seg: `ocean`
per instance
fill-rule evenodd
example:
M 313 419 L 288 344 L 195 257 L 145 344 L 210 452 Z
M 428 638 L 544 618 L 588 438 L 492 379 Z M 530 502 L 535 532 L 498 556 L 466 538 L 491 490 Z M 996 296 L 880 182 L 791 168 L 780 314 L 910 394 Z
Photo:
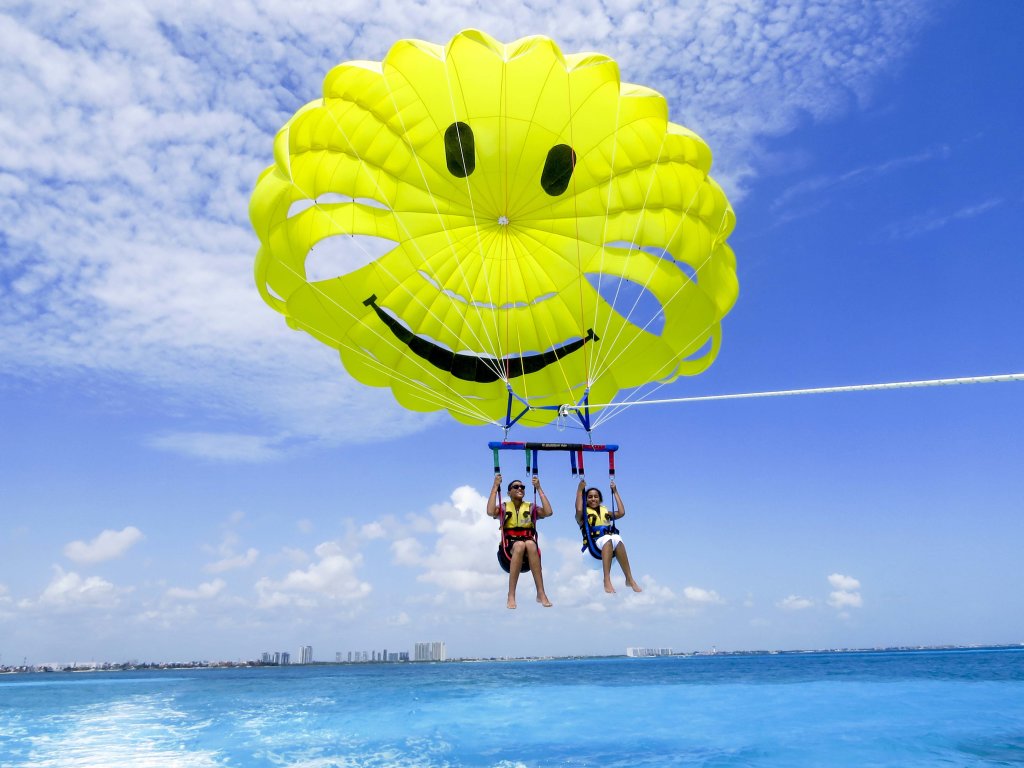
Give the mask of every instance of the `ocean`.
M 973 766 L 1024 766 L 1024 649 L 972 649 L 964 650 L 729 655 L 681 657 L 297 666 L 256 668 L 0 675 L 0 766 L 66 767 L 197 768 L 211 766 L 287 766 L 293 768 L 491 766 Z

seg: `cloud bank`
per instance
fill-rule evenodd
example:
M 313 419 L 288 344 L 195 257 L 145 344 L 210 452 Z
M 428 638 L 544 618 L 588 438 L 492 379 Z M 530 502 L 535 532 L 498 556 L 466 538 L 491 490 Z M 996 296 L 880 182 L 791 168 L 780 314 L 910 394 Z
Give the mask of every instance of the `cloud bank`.
M 258 425 L 258 433 L 214 435 L 186 430 L 154 437 L 155 447 L 214 460 L 265 461 L 303 440 L 384 439 L 418 430 L 433 417 L 404 413 L 385 392 L 352 384 L 331 351 L 290 330 L 260 301 L 251 278 L 256 242 L 247 222 L 248 197 L 258 173 L 272 161 L 272 135 L 298 107 L 317 96 L 326 70 L 345 59 L 380 59 L 397 38 L 419 37 L 443 43 L 463 27 L 476 26 L 505 41 L 536 33 L 551 35 L 567 52 L 597 50 L 617 58 L 624 79 L 657 88 L 668 97 L 673 118 L 702 134 L 716 152 L 715 175 L 737 201 L 757 174 L 765 152 L 762 141 L 807 119 L 824 120 L 869 98 L 873 78 L 902 56 L 927 17 L 927 4 L 907 1 L 867 4 L 854 0 L 651 3 L 541 1 L 500 10 L 459 4 L 389 0 L 373 6 L 354 2 L 289 6 L 268 2 L 190 5 L 153 0 L 131 4 L 21 3 L 0 13 L 0 36 L 18 42 L 0 60 L 5 97 L 0 108 L 0 285 L 0 371 L 25 378 L 122 376 L 171 402 L 178 397 Z

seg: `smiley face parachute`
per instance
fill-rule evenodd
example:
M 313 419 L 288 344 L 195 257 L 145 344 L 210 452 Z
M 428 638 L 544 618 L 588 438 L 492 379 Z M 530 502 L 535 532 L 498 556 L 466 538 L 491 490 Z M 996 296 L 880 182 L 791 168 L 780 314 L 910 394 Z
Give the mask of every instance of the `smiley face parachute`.
M 251 199 L 250 216 L 260 243 L 254 271 L 261 296 L 293 326 L 338 350 L 347 372 L 364 384 L 390 387 L 399 403 L 416 411 L 444 410 L 465 423 L 546 424 L 572 405 L 590 431 L 588 404 L 610 402 L 620 390 L 664 383 L 705 370 L 719 352 L 721 320 L 736 300 L 735 258 L 726 241 L 734 225 L 733 209 L 710 176 L 711 152 L 698 135 L 669 121 L 666 100 L 651 88 L 620 82 L 616 61 L 595 53 L 564 55 L 552 40 L 537 36 L 506 44 L 470 29 L 443 46 L 416 40 L 398 41 L 382 62 L 354 61 L 336 66 L 324 79 L 323 98 L 303 106 L 276 135 L 273 165 L 261 174 Z

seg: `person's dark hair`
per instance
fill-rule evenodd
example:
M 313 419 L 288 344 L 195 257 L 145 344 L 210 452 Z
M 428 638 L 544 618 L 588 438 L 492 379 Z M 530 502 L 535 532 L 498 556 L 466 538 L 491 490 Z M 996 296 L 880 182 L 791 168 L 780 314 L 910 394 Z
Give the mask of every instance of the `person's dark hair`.
M 603 495 L 599 489 L 595 487 L 590 487 L 592 488 L 587 488 L 584 494 L 584 501 L 591 491 L 597 492 L 598 496 L 599 502 L 603 502 Z
M 524 489 L 528 485 L 523 481 L 514 479 L 508 483 L 507 490 L 509 493 L 511 490 L 513 485 L 518 483 L 524 486 Z

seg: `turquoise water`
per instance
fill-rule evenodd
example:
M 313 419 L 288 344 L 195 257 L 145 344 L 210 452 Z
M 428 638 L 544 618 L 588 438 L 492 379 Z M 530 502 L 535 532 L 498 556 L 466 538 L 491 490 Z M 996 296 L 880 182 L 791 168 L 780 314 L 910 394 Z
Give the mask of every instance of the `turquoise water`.
M 105 673 L 10 675 L 0 677 L 0 766 L 148 767 L 285 766 L 312 768 L 363 766 L 993 766 L 1024 765 L 1024 650 L 960 650 L 954 651 L 773 655 L 334 666 Z

